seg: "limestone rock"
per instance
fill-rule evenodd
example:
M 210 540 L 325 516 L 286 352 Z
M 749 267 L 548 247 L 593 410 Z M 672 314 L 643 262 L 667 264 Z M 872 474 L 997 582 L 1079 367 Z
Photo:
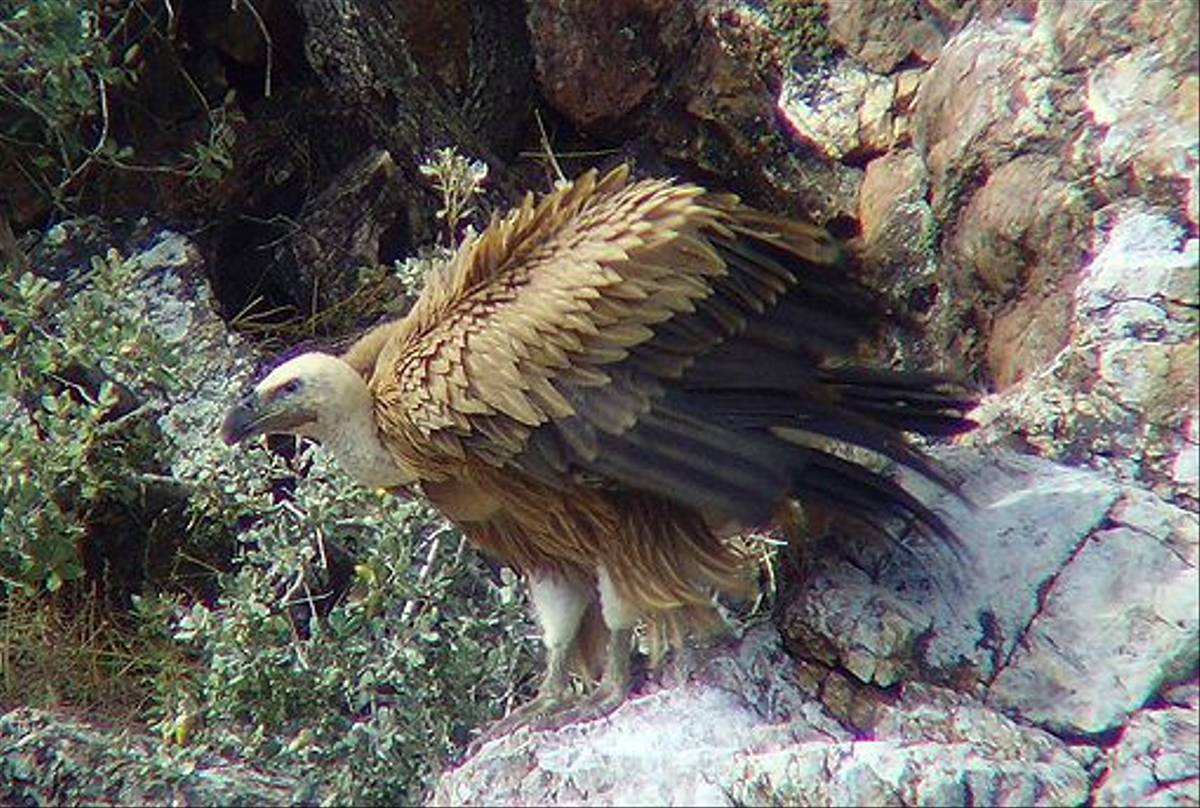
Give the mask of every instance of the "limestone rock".
M 1200 192 L 1197 185 L 1197 167 L 1195 122 L 1199 116 L 1200 78 L 1194 74 L 1180 78 L 1176 72 L 1161 64 L 1161 56 L 1155 46 L 1144 46 L 1106 62 L 1090 75 L 1087 90 L 1087 108 L 1101 132 L 1090 145 L 1094 149 L 1090 157 L 1096 162 L 1099 176 L 1106 186 L 1117 182 L 1135 184 L 1142 194 L 1169 201 L 1180 196 L 1175 186 L 1182 180 L 1184 208 L 1194 227 L 1199 221 Z
M 989 375 L 1003 388 L 1047 363 L 1063 345 L 1075 275 L 1103 223 L 1089 219 L 1107 204 L 1126 205 L 1134 199 L 1165 211 L 1176 210 L 1196 228 L 1198 115 L 1194 40 L 1180 34 L 1196 16 L 1196 5 L 1180 2 L 1089 2 L 1038 5 L 1032 14 L 977 18 L 953 36 L 922 78 L 913 119 L 914 145 L 930 171 L 929 198 L 941 233 L 942 288 L 951 287 L 950 303 L 931 324 L 937 338 L 984 362 Z
M 1195 685 L 1189 685 L 1190 697 L 1181 705 L 1167 705 L 1146 709 L 1133 718 L 1123 730 L 1119 739 L 1107 755 L 1107 770 L 1095 793 L 1094 804 L 1101 806 L 1141 805 L 1155 806 L 1200 804 L 1200 758 L 1197 754 L 1197 739 L 1200 735 L 1200 712 L 1197 708 L 1200 703 L 1200 692 Z
M 533 734 L 523 730 L 486 746 L 483 752 L 443 777 L 434 796 L 434 804 L 539 804 L 547 801 L 615 805 L 640 804 L 728 804 L 722 793 L 732 765 L 746 751 L 776 749 L 793 743 L 849 740 L 849 734 L 811 702 L 806 702 L 786 679 L 787 659 L 769 626 L 751 632 L 734 648 L 699 667 L 688 684 L 662 689 L 626 703 L 618 712 L 622 719 L 572 726 L 557 733 Z
M 727 185 L 764 203 L 798 208 L 819 221 L 853 217 L 861 170 L 840 163 L 813 149 L 800 149 L 775 124 L 780 87 L 780 35 L 758 4 L 745 1 L 668 3 L 655 0 L 630 0 L 601 4 L 576 1 L 533 5 L 528 18 L 539 83 L 553 108 L 581 132 L 606 140 L 627 139 L 641 166 L 653 174 L 687 172 L 728 177 Z M 890 79 L 877 84 L 862 126 L 874 143 L 891 143 L 893 125 L 886 97 L 893 83 Z
M 888 73 L 912 56 L 926 63 L 933 61 L 944 43 L 943 21 L 929 11 L 938 4 L 923 4 L 906 0 L 831 0 L 828 5 L 828 26 L 832 37 L 856 59 L 878 73 Z
M 1158 726 L 1153 701 L 1170 682 L 1194 682 L 1200 619 L 1196 516 L 1156 497 L 1093 472 L 1032 457 L 956 448 L 941 458 L 962 480 L 969 503 L 949 495 L 936 505 L 962 537 L 958 550 L 917 536 L 892 545 L 839 538 L 837 549 L 813 549 L 802 595 L 784 614 L 785 645 L 805 663 L 788 662 L 768 626 L 758 626 L 732 647 L 718 648 L 688 674 L 670 666 L 609 718 L 545 734 L 523 731 L 492 743 L 441 779 L 435 803 L 521 803 L 908 804 L 914 803 L 1079 804 L 1087 800 L 1105 765 L 1102 746 L 1079 746 L 1080 739 L 1122 727 Z M 1136 768 L 1163 735 L 1132 730 L 1129 751 L 1110 754 L 1107 792 L 1116 796 L 1147 785 Z M 1171 771 L 1193 771 L 1196 748 L 1183 745 L 1181 728 L 1197 719 L 1194 705 L 1173 714 Z
M 869 735 L 849 733 L 789 681 L 787 661 L 768 627 L 759 627 L 694 670 L 686 680 L 625 703 L 610 719 L 566 728 L 556 733 L 520 732 L 487 745 L 477 756 L 443 776 L 434 795 L 433 804 L 498 804 L 585 803 L 593 805 L 662 804 L 892 804 L 966 802 L 970 795 L 989 804 L 1069 804 L 1083 802 L 1088 792 L 1088 775 L 1063 742 L 1044 732 L 1021 726 L 987 708 L 944 688 L 908 685 L 881 710 Z
M 871 161 L 867 166 L 859 195 L 858 214 L 861 229 L 860 246 L 863 262 L 871 267 L 872 279 L 915 312 L 925 313 L 937 299 L 939 277 L 937 259 L 937 224 L 928 201 L 928 172 L 919 155 L 910 148 L 893 150 Z
M 154 804 L 186 805 L 319 803 L 321 794 L 286 772 L 264 770 L 246 762 L 201 754 L 194 750 L 164 747 L 158 739 L 136 731 L 115 732 L 111 727 L 92 725 L 68 715 L 20 707 L 0 715 L 0 800 L 12 805 L 82 804 L 105 805 Z
M 944 498 L 938 506 L 962 539 L 957 558 L 952 549 L 930 541 L 911 540 L 908 546 L 887 553 L 875 542 L 845 542 L 839 553 L 813 552 L 811 575 L 802 597 L 785 613 L 784 632 L 797 640 L 792 647 L 804 656 L 815 635 L 837 651 L 833 660 L 854 673 L 850 659 L 865 652 L 874 657 L 905 659 L 909 674 L 921 669 L 944 681 L 958 681 L 973 689 L 994 677 L 1014 651 L 1028 623 L 1039 610 L 1039 590 L 1059 573 L 1119 496 L 1117 486 L 1099 476 L 1029 457 L 1001 454 L 989 460 L 960 453 L 953 467 L 966 478 L 963 492 L 970 504 L 953 497 Z M 918 638 L 867 630 L 876 647 L 868 648 L 843 623 L 866 618 L 877 624 L 877 603 L 863 597 L 865 593 L 902 606 L 896 613 L 911 623 L 923 623 Z M 856 596 L 845 595 L 847 588 L 857 588 Z M 888 640 L 903 639 L 903 645 Z
M 1047 734 L 1020 726 L 945 689 L 909 685 L 884 713 L 870 737 L 834 743 L 803 743 L 773 752 L 747 755 L 733 773 L 735 779 L 728 791 L 734 800 L 722 804 L 864 805 L 957 804 L 1018 805 L 1082 803 L 1088 792 L 1088 778 L 1083 766 L 1060 741 Z
M 645 101 L 661 81 L 662 59 L 657 23 L 662 3 L 632 1 L 607 3 L 572 2 L 559 4 L 532 4 L 529 13 L 529 25 L 540 87 L 550 103 L 583 129 L 590 130 L 603 129 L 615 124 Z
M 1151 495 L 1131 492 L 1109 516 L 1116 526 L 1095 532 L 1077 552 L 1070 564 L 1041 591 L 1041 609 L 1026 630 L 1021 643 L 989 688 L 989 697 L 995 704 L 1058 732 L 1096 735 L 1118 728 L 1173 676 L 1191 677 L 1200 648 L 1200 635 L 1197 569 L 1198 526 L 1193 516 L 1172 508 Z M 1161 521 L 1133 526 L 1121 524 L 1121 513 L 1140 508 L 1166 511 L 1170 532 L 1163 534 Z
M 1097 234 L 1095 257 L 1080 271 L 1066 316 L 1068 343 L 1030 376 L 999 395 L 985 400 L 977 415 L 983 426 L 976 439 L 1029 446 L 1048 456 L 1091 465 L 1127 479 L 1148 478 L 1161 494 L 1179 493 L 1195 500 L 1197 492 L 1193 468 L 1196 446 L 1190 431 L 1196 418 L 1196 362 L 1195 273 L 1200 254 L 1200 242 L 1190 238 L 1162 213 L 1135 203 L 1104 212 L 1109 232 Z
M 791 126 L 797 137 L 813 145 L 825 155 L 837 160 L 886 151 L 894 142 L 894 110 L 897 89 L 895 79 L 870 73 L 849 60 L 843 60 L 816 81 L 807 78 L 798 81 L 795 73 L 786 76 L 777 105 L 781 116 Z

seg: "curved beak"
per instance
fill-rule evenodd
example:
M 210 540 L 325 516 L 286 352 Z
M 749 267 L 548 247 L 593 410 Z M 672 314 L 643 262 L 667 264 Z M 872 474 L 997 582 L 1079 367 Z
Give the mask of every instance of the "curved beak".
M 227 445 L 235 444 L 258 433 L 257 426 L 262 420 L 260 413 L 260 398 L 256 392 L 252 392 L 240 401 L 232 408 L 228 412 L 221 426 L 221 437 Z
M 304 409 L 289 409 L 277 400 L 264 401 L 258 392 L 254 390 L 228 411 L 220 430 L 222 438 L 227 445 L 233 445 L 253 436 L 270 433 L 285 433 L 294 432 L 296 427 L 316 419 L 316 414 Z

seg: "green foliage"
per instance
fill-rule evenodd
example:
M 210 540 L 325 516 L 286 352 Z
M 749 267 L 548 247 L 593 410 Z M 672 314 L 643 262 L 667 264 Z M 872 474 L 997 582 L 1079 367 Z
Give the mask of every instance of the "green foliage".
M 475 212 L 474 201 L 488 173 L 488 166 L 480 160 L 472 160 L 461 155 L 454 146 L 436 150 L 417 167 L 420 173 L 428 178 L 442 195 L 443 203 L 436 213 L 437 218 L 446 222 L 448 244 L 456 244 L 459 240 L 459 225 Z
M 40 184 L 48 188 L 60 185 L 78 170 L 90 153 L 114 148 L 107 140 L 107 94 L 111 89 L 131 86 L 137 75 L 112 53 L 111 39 L 106 33 L 117 21 L 117 4 L 85 4 L 77 0 L 40 0 L 32 3 L 0 3 L 0 113 L 0 138 L 30 150 L 29 170 L 40 174 Z
M 166 381 L 178 356 L 138 319 L 130 317 L 124 298 L 137 280 L 137 268 L 114 253 L 96 260 L 67 305 L 65 285 L 8 269 L 0 270 L 0 349 L 7 359 L 0 367 L 0 406 L 8 428 L 0 432 L 0 497 L 7 507 L 0 509 L 0 576 L 6 586 L 35 591 L 42 586 L 52 591 L 83 574 L 77 544 L 85 539 L 90 515 L 104 503 L 133 501 L 143 489 L 144 474 L 153 464 L 153 438 L 148 421 L 136 410 L 121 412 L 118 386 L 124 378 L 144 387 Z
M 227 516 L 254 512 L 258 521 L 242 535 L 244 551 L 237 573 L 221 577 L 222 600 L 215 608 L 197 603 L 180 615 L 176 636 L 203 660 L 194 679 L 181 684 L 173 702 L 183 708 L 158 716 L 163 737 L 187 733 L 192 711 L 203 717 L 203 725 L 189 741 L 239 752 L 265 764 L 304 772 L 336 802 L 412 803 L 422 799 L 431 775 L 471 728 L 492 717 L 530 667 L 529 646 L 522 642 L 520 601 L 511 585 L 494 584 L 477 558 L 464 550 L 462 538 L 421 504 L 398 502 L 393 496 L 358 488 L 316 450 L 302 454 L 292 465 L 309 468 L 290 499 L 272 502 L 269 476 L 240 480 L 230 490 Z M 336 558 L 345 552 L 354 558 L 350 594 L 337 603 Z M 271 467 L 265 451 L 251 450 L 256 466 Z
M 533 654 L 515 581 L 498 577 L 426 506 L 355 486 L 318 447 L 305 444 L 290 461 L 260 445 L 229 448 L 214 438 L 218 421 L 243 382 L 231 375 L 226 332 L 190 318 L 185 329 L 164 321 L 172 307 L 147 296 L 172 285 L 170 267 L 145 268 L 142 256 L 126 260 L 112 251 L 87 272 L 59 284 L 6 269 L 0 278 L 0 409 L 8 428 L 0 433 L 0 557 L 7 588 L 0 602 L 0 699 L 9 702 L 80 707 L 154 728 L 170 749 L 222 754 L 297 774 L 329 803 L 410 803 L 424 798 L 432 777 L 475 727 L 498 715 L 531 673 Z M 216 597 L 197 597 L 191 581 L 148 577 L 128 614 L 69 617 L 82 601 L 80 543 L 101 538 L 92 517 L 105 503 L 140 500 L 148 484 L 175 486 L 187 496 L 174 542 L 181 556 L 221 544 L 232 562 L 210 571 Z M 99 370 L 104 382 L 77 381 L 79 367 Z
M 767 11 L 773 27 L 780 37 L 782 44 L 782 53 L 785 63 L 809 67 L 821 65 L 833 55 L 834 46 L 826 26 L 828 10 L 824 0 L 768 0 Z
M 66 208 L 80 190 L 86 169 L 167 173 L 208 181 L 221 179 L 232 166 L 233 124 L 240 114 L 226 103 L 204 98 L 196 80 L 188 75 L 179 59 L 160 59 L 152 65 L 144 58 L 150 40 L 162 51 L 174 47 L 166 32 L 171 5 L 137 0 L 115 0 L 99 3 L 82 0 L 38 0 L 34 2 L 0 0 L 0 147 L 7 166 L 52 203 Z M 170 84 L 146 72 L 164 69 L 174 74 L 173 82 L 192 91 L 197 109 L 208 118 L 207 130 L 193 142 L 177 143 L 169 135 L 161 138 L 178 152 L 170 163 L 139 164 L 133 144 L 119 142 L 117 133 L 133 119 L 143 120 L 143 126 L 162 126 L 149 112 L 144 85 Z
M 437 271 L 448 264 L 453 257 L 453 253 L 450 249 L 442 247 L 432 247 L 421 250 L 416 254 L 395 262 L 392 268 L 392 273 L 406 293 L 413 298 L 419 295 L 430 272 Z

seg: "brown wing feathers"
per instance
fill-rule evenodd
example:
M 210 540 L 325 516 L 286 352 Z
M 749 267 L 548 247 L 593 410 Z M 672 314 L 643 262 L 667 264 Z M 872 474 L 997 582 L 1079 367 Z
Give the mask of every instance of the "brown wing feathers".
M 970 398 L 935 376 L 856 368 L 850 362 L 884 315 L 843 269 L 839 248 L 824 230 L 741 207 L 733 197 L 706 193 L 695 186 L 653 180 L 631 183 L 623 167 L 599 179 L 593 171 L 536 204 L 531 198 L 464 249 L 381 350 L 372 383 L 385 432 L 407 462 L 445 472 L 446 463 L 475 457 L 561 487 L 587 482 L 650 491 L 682 504 L 755 523 L 767 519 L 785 496 L 799 494 L 880 517 L 901 512 L 944 532 L 936 517 L 889 479 L 826 452 L 780 436 L 792 429 L 863 446 L 940 480 L 935 468 L 903 440 L 902 429 L 940 435 L 962 430 Z

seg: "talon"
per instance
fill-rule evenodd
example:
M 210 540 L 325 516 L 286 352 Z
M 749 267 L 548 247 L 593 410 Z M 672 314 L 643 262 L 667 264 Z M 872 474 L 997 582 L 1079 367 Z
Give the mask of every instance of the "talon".
M 472 757 L 488 744 L 523 728 L 534 730 L 543 729 L 542 723 L 561 711 L 571 708 L 576 699 L 569 691 L 540 694 L 531 701 L 515 709 L 506 716 L 496 721 L 488 727 L 474 740 L 467 746 L 466 757 Z
M 627 681 L 624 686 L 615 686 L 603 684 L 587 697 L 574 704 L 564 704 L 562 709 L 547 715 L 529 727 L 541 731 L 554 731 L 575 723 L 583 723 L 607 717 L 625 702 L 631 687 Z

